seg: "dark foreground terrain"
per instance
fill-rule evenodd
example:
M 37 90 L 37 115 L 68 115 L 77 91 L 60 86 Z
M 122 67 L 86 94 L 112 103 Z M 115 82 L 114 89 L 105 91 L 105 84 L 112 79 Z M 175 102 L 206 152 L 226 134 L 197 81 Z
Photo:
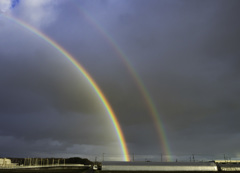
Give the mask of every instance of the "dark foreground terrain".
M 93 171 L 92 169 L 88 168 L 78 169 L 80 168 L 76 169 L 71 169 L 73 168 L 65 169 L 46 169 L 43 168 L 39 169 L 0 169 L 0 173 L 92 173 Z
M 212 173 L 212 170 L 211 172 L 203 171 L 173 171 L 175 172 L 169 171 L 166 172 L 162 171 L 98 171 L 94 171 L 90 168 L 85 168 L 83 169 L 40 169 L 36 170 L 32 169 L 28 169 L 14 170 L 13 169 L 3 170 L 0 169 L 0 173 L 140 173 L 138 172 L 143 173 Z M 218 171 L 216 172 L 229 173 L 240 173 L 240 171 Z
M 213 171 L 100 171 L 95 173 L 101 173 L 99 172 L 106 173 L 140 173 L 138 172 L 143 173 L 213 173 Z M 240 173 L 240 171 L 216 171 L 216 173 Z

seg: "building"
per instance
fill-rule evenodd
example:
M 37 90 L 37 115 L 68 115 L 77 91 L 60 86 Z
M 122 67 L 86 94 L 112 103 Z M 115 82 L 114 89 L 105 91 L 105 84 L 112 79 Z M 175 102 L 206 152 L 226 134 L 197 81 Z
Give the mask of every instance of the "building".
M 11 165 L 11 160 L 6 158 L 0 158 L 0 167 L 5 167 Z
M 112 162 L 102 162 L 102 171 L 210 171 L 217 172 L 218 170 L 217 165 L 213 162 L 118 162 L 114 161 Z
M 239 172 L 240 170 L 240 160 L 215 160 L 215 162 L 219 167 L 221 171 L 226 171 Z

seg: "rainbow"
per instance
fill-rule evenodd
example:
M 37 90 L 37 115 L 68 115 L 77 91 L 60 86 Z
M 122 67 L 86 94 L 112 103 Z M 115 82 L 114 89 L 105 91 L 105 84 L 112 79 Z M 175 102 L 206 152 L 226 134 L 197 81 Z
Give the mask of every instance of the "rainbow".
M 73 56 L 57 43 L 49 37 L 32 26 L 26 23 L 25 22 L 14 17 L 9 15 L 5 14 L 1 15 L 21 26 L 29 31 L 33 33 L 40 38 L 48 43 L 54 48 L 67 58 L 83 75 L 85 78 L 90 84 L 98 96 L 105 108 L 108 113 L 109 117 L 111 120 L 113 124 L 118 137 L 118 138 L 124 158 L 125 161 L 130 161 L 129 154 L 124 136 L 119 123 L 115 114 L 109 102 L 103 93 L 100 88 L 91 76 L 85 69 Z
M 134 81 L 142 95 L 146 104 L 148 107 L 149 111 L 154 123 L 155 127 L 157 130 L 159 138 L 159 141 L 161 145 L 162 153 L 167 159 L 167 160 L 171 160 L 171 153 L 166 134 L 164 126 L 157 109 L 148 91 L 140 77 L 136 71 L 131 64 L 127 57 L 121 49 L 108 33 L 103 29 L 99 23 L 95 20 L 83 9 L 77 4 L 73 7 L 77 8 L 79 12 L 85 16 L 85 17 L 98 31 L 100 33 L 104 36 L 109 43 L 121 59 L 125 65 L 128 71 L 131 75 L 133 77 Z M 75 2 L 73 1 L 72 1 L 70 2 Z

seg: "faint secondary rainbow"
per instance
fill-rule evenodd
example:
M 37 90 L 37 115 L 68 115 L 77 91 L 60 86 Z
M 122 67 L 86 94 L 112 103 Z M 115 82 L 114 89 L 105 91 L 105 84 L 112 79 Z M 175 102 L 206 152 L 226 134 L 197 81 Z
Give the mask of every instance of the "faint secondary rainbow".
M 103 35 L 121 59 L 132 76 L 142 95 L 146 103 L 154 123 L 155 127 L 157 130 L 159 136 L 159 140 L 163 154 L 167 159 L 167 160 L 171 160 L 171 153 L 166 134 L 164 126 L 157 109 L 150 95 L 150 94 L 136 71 L 131 64 L 127 57 L 123 52 L 121 49 L 108 33 L 103 29 L 99 23 L 95 20 L 83 9 L 77 4 L 73 7 L 77 8 L 80 13 L 84 15 L 87 20 L 88 21 Z M 70 1 L 73 2 L 75 1 Z
M 62 47 L 57 43 L 54 41 L 49 37 L 32 26 L 28 24 L 23 21 L 16 18 L 15 17 L 4 14 L 3 16 L 30 31 L 48 43 L 57 50 L 69 60 L 83 75 L 85 78 L 90 84 L 98 96 L 105 108 L 108 113 L 109 117 L 111 120 L 113 124 L 118 137 L 118 138 L 124 158 L 125 161 L 130 161 L 129 155 L 125 139 L 119 123 L 115 114 L 110 104 L 103 93 L 100 88 L 91 76 L 79 62 L 69 53 Z

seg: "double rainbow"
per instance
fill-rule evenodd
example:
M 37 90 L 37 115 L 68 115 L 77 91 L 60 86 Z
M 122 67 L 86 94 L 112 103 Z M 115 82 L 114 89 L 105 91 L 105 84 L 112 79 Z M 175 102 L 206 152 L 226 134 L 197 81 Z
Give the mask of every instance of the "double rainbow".
M 103 27 L 92 17 L 82 8 L 76 3 L 74 3 L 74 7 L 82 14 L 84 15 L 88 22 L 92 24 L 97 31 L 103 36 L 104 36 L 106 40 L 113 49 L 118 55 L 118 56 L 122 61 L 127 69 L 129 73 L 132 77 L 142 96 L 147 106 L 154 123 L 154 125 L 157 131 L 159 139 L 159 143 L 160 143 L 163 154 L 167 159 L 167 160 L 171 160 L 171 153 L 170 149 L 166 135 L 165 129 L 159 113 L 150 95 L 150 94 L 144 84 L 137 72 L 133 67 L 131 63 L 127 57 L 115 41 Z M 74 2 L 76 1 L 72 1 L 70 2 Z

